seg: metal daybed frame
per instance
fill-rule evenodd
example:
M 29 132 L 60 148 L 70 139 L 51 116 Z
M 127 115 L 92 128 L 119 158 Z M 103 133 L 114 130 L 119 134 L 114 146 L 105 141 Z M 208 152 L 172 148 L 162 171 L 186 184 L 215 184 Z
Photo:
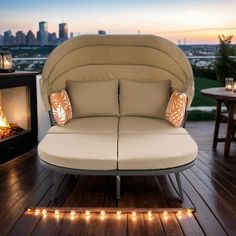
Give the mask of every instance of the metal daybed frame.
M 55 201 L 54 200 L 56 196 L 56 192 L 60 184 L 61 180 L 61 175 L 68 174 L 73 175 L 77 175 L 100 176 L 116 176 L 116 198 L 120 200 L 120 194 L 121 176 L 154 176 L 155 180 L 158 181 L 156 177 L 156 176 L 174 173 L 176 178 L 178 189 L 179 196 L 181 201 L 184 201 L 182 186 L 181 187 L 180 172 L 181 172 L 186 169 L 190 168 L 194 165 L 195 161 L 185 165 L 172 168 L 163 169 L 155 170 L 100 170 L 84 170 L 68 168 L 56 166 L 48 163 L 42 160 L 40 160 L 41 164 L 47 168 L 53 171 L 54 171 L 54 175 L 53 186 L 51 194 L 51 201 Z

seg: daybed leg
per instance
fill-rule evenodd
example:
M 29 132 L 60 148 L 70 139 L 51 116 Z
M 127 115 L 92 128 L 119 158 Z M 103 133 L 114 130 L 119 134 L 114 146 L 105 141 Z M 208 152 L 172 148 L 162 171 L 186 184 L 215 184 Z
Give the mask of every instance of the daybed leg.
M 120 176 L 116 176 L 116 198 L 119 199 L 120 199 L 120 185 L 121 177 Z
M 182 186 L 181 187 L 180 173 L 178 172 L 176 173 L 175 174 L 176 178 L 179 192 L 180 199 L 183 203 L 184 200 Z
M 51 197 L 51 201 L 54 202 L 56 194 L 56 192 L 59 186 L 60 180 L 60 174 L 56 172 L 54 172 L 53 187 L 52 186 Z

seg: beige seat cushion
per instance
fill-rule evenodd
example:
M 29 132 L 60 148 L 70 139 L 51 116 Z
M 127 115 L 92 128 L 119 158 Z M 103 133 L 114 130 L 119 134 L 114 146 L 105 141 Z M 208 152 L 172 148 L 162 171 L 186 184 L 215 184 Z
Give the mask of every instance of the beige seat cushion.
M 48 130 L 48 133 L 75 133 L 96 134 L 117 134 L 118 124 L 118 118 L 116 117 L 88 117 L 86 118 L 79 118 L 70 120 L 67 124 L 63 127 L 56 125 L 52 127 Z
M 119 116 L 118 97 L 118 80 L 91 81 L 72 81 L 68 80 L 70 81 L 66 81 L 67 90 L 71 101 L 73 114 L 73 118 L 83 117 L 100 116 Z
M 121 117 L 119 121 L 119 134 L 165 134 L 163 135 L 172 134 L 188 134 L 188 132 L 183 128 L 176 128 L 172 126 L 169 122 L 165 120 L 149 118 L 141 117 Z
M 196 144 L 189 134 L 183 135 L 171 135 L 139 134 L 122 134 L 119 135 L 118 156 L 118 168 L 121 170 L 138 170 L 165 169 L 167 168 L 176 167 L 187 164 L 193 161 L 197 156 L 198 149 Z
M 120 80 L 120 116 L 136 116 L 158 118 L 164 118 L 165 113 L 169 98 L 170 94 L 170 81 L 166 80 L 160 81 L 150 81 L 146 82 L 142 81 Z
M 117 135 L 113 134 L 59 134 L 47 134 L 43 139 L 38 146 L 38 153 L 41 159 L 46 162 L 53 165 L 57 166 L 77 169 L 100 170 L 112 170 L 117 169 Z

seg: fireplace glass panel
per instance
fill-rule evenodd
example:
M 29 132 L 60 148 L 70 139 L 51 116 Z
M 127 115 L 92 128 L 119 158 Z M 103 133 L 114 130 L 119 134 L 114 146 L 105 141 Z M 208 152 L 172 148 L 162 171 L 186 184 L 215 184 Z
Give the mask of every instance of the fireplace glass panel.
M 8 123 L 14 123 L 26 131 L 27 130 L 31 130 L 31 124 L 30 119 L 31 121 L 30 112 L 30 90 L 28 86 L 19 86 L 21 87 L 16 87 L 4 89 L 0 89 L 0 104 L 2 111 L 7 119 Z

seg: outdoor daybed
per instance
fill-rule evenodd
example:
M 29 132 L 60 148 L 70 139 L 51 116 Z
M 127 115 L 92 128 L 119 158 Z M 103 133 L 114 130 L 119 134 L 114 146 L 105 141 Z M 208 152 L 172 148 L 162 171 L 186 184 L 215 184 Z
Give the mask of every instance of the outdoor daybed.
M 50 128 L 38 147 L 38 153 L 42 164 L 55 172 L 52 200 L 53 200 L 58 186 L 60 174 L 87 175 L 109 175 L 116 176 L 117 182 L 117 198 L 120 199 L 120 176 L 127 176 L 160 175 L 175 172 L 181 200 L 183 197 L 179 173 L 193 165 L 198 153 L 197 145 L 185 129 L 181 127 L 176 128 L 165 119 L 165 112 L 171 91 L 184 92 L 188 97 L 186 109 L 190 106 L 194 93 L 194 84 L 191 66 L 183 52 L 171 42 L 162 38 L 150 35 L 83 35 L 67 41 L 55 49 L 49 57 L 44 67 L 41 83 L 41 91 L 44 104 L 52 117 L 49 97 L 53 92 L 62 90 L 66 88 L 71 101 L 73 116 L 64 126 L 55 125 Z

